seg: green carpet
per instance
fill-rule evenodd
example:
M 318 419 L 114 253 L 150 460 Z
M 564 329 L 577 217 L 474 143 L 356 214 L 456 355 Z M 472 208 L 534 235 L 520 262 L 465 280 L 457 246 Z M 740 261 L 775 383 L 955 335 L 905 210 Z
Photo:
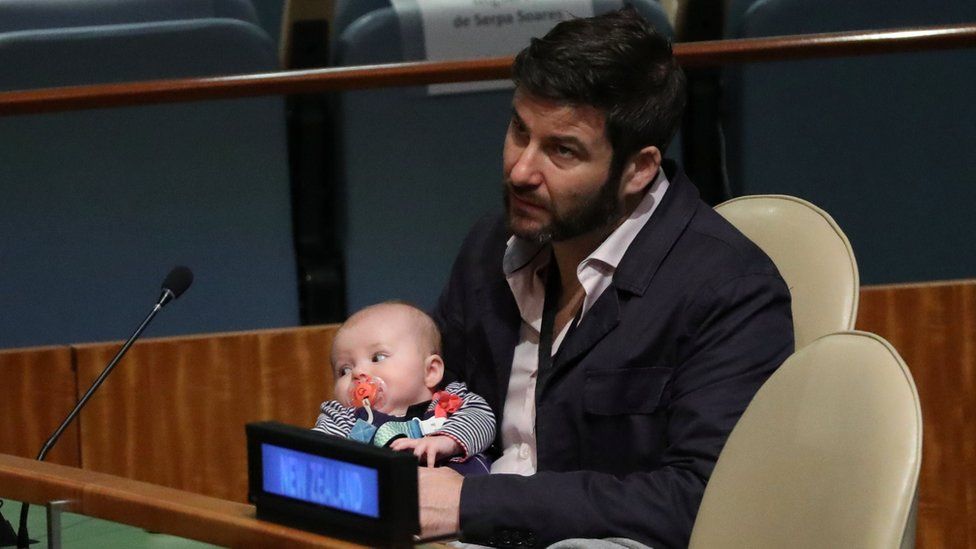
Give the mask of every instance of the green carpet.
M 142 529 L 110 521 L 93 518 L 72 513 L 61 513 L 61 541 L 63 549 L 116 548 L 186 549 L 214 548 L 218 546 L 164 534 L 148 532 Z M 47 547 L 47 520 L 46 507 L 31 505 L 28 518 L 28 530 L 31 539 L 39 541 L 30 547 L 37 548 Z M 3 498 L 4 505 L 0 510 L 6 520 L 10 521 L 16 531 L 19 520 L 21 503 Z

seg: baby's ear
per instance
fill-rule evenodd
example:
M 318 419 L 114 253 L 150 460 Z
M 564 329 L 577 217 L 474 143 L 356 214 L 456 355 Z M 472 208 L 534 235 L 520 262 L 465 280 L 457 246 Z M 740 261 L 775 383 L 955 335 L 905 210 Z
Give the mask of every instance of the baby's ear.
M 443 378 L 444 374 L 444 366 L 443 359 L 437 354 L 429 355 L 425 362 L 425 384 L 427 388 L 433 391 L 439 384 Z

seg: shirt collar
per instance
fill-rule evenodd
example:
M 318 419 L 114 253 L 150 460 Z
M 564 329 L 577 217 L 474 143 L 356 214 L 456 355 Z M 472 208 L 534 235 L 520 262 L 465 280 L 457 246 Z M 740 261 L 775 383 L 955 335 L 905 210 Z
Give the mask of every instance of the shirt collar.
M 532 262 L 547 245 L 541 244 L 512 235 L 507 242 L 503 260 L 503 271 L 506 277 L 510 276 Z

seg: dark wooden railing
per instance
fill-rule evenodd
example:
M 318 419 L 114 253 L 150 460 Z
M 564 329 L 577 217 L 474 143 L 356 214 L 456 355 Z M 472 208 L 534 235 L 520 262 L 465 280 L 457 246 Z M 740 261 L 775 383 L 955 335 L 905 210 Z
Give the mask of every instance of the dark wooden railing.
M 508 78 L 511 56 L 465 61 L 400 63 L 362 67 L 335 68 L 206 78 L 195 78 L 53 88 L 0 93 L 0 116 L 149 104 L 222 99 L 284 94 L 303 94 L 329 91 L 486 80 Z M 675 46 L 675 53 L 685 67 L 713 66 L 739 63 L 877 54 L 976 47 L 976 24 L 875 31 L 862 31 L 765 38 L 682 43 Z

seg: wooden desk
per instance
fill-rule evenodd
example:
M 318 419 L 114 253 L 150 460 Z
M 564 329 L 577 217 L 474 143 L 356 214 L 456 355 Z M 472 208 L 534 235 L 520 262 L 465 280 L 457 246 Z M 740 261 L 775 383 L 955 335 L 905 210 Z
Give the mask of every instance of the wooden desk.
M 257 520 L 253 506 L 100 473 L 8 455 L 0 453 L 0 496 L 36 504 L 43 504 L 55 500 L 68 500 L 75 502 L 68 508 L 71 512 L 131 525 L 155 531 L 229 547 L 307 547 L 358 548 L 362 546 L 275 524 Z
M 244 503 L 246 483 L 245 423 L 266 420 L 311 426 L 320 402 L 331 397 L 328 357 L 335 325 L 147 340 L 137 343 L 79 418 L 81 429 L 72 426 L 49 457 L 99 472 L 208 496 L 221 504 Z M 976 280 L 862 288 L 857 328 L 880 334 L 893 344 L 909 365 L 921 398 L 924 424 L 923 462 L 919 496 L 918 546 L 922 548 L 976 548 L 976 320 Z M 0 417 L 17 419 L 0 423 L 0 453 L 33 457 L 44 440 L 119 347 L 114 343 L 0 351 L 0 381 L 9 384 L 0 403 Z M 8 483 L 0 476 L 0 496 L 17 497 L 8 492 Z

